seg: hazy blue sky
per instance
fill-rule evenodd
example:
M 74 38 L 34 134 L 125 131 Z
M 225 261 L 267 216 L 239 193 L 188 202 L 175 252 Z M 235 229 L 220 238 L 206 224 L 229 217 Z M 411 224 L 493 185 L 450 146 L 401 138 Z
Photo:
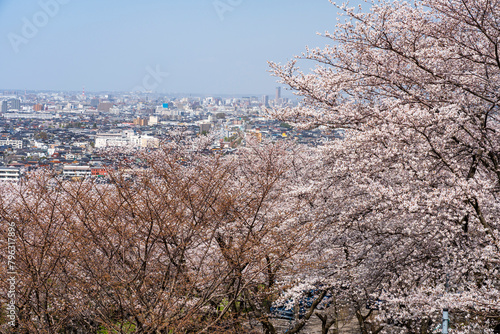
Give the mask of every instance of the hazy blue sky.
M 149 80 L 147 85 L 160 92 L 223 94 L 273 94 L 277 80 L 268 73 L 267 60 L 283 62 L 302 52 L 306 46 L 322 46 L 328 41 L 315 33 L 334 29 L 338 10 L 326 0 L 73 0 L 0 0 L 0 89 L 24 89 L 81 90 L 84 85 L 87 91 L 128 91 L 143 85 L 143 80 L 148 74 L 147 68 L 168 72 L 168 76 L 160 75 L 159 80 Z M 58 1 L 59 7 L 40 5 Z

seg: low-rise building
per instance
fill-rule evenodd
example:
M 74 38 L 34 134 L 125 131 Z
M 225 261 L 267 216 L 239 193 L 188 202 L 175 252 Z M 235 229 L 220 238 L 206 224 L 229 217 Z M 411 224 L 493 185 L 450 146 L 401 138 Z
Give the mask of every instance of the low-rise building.
M 20 170 L 19 168 L 5 167 L 0 167 L 0 181 L 8 181 L 15 182 L 19 181 L 20 177 Z
M 0 146 L 12 146 L 12 148 L 17 149 L 22 149 L 23 147 L 23 140 L 2 139 L 1 139 L 0 140 Z
M 83 178 L 92 176 L 91 175 L 91 167 L 89 166 L 88 166 L 67 165 L 63 167 L 63 176 L 68 178 L 79 177 Z
M 136 135 L 132 132 L 128 131 L 124 131 L 121 133 L 102 133 L 97 135 L 95 141 L 95 148 L 119 147 L 140 148 L 150 148 L 159 146 L 159 139 L 148 135 Z
M 91 175 L 94 177 L 104 177 L 108 175 L 107 169 L 103 167 L 92 167 L 91 170 Z

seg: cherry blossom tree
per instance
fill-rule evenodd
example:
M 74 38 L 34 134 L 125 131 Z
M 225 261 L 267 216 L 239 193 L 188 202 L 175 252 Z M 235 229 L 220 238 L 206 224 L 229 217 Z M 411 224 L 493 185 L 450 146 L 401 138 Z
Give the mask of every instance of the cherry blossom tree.
M 206 150 L 207 141 L 203 138 L 196 142 L 186 141 L 166 143 L 158 150 L 151 152 L 139 152 L 136 157 L 139 162 L 125 163 L 116 170 L 109 170 L 109 183 L 97 183 L 90 179 L 71 182 L 43 172 L 32 173 L 20 184 L 6 185 L 0 196 L 0 216 L 4 222 L 15 222 L 18 239 L 18 276 L 16 305 L 19 311 L 15 329 L 3 324 L 5 331 L 35 333 L 71 332 L 77 330 L 88 332 L 109 331 L 120 333 L 241 333 L 257 322 L 269 333 L 277 333 L 268 311 L 280 292 L 276 283 L 293 269 L 296 255 L 305 251 L 314 238 L 313 221 L 301 214 L 308 201 L 293 194 L 307 166 L 306 159 L 300 149 L 287 143 L 261 144 L 249 141 L 246 147 L 231 155 L 224 155 Z M 7 286 L 0 291 L 2 302 L 8 301 Z M 2 229 L 3 243 L 8 231 L 6 224 Z M 1 278 L 8 276 L 2 266 Z
M 2 280 L 1 298 L 3 303 L 12 301 L 16 302 L 16 318 L 12 320 L 16 326 L 4 324 L 3 333 L 10 329 L 14 333 L 50 333 L 59 332 L 71 325 L 73 321 L 80 320 L 81 310 L 85 308 L 85 301 L 79 292 L 75 278 L 77 274 L 73 269 L 77 259 L 75 251 L 69 241 L 70 233 L 64 223 L 64 217 L 68 209 L 68 204 L 64 196 L 53 181 L 53 176 L 44 172 L 37 172 L 32 174 L 28 182 L 19 184 L 1 184 L 0 209 L 2 249 L 6 249 L 7 240 L 13 240 L 15 251 L 12 268 L 7 265 L 7 252 L 2 252 L 1 258 L 3 263 L 0 273 Z M 8 287 L 7 278 L 13 277 L 6 272 L 15 272 L 15 282 L 13 288 Z M 8 239 L 8 229 L 11 225 L 15 229 L 12 237 Z M 9 298 L 8 290 L 14 290 L 14 296 Z
M 394 329 L 426 333 L 437 326 L 443 308 L 450 308 L 453 330 L 466 332 L 476 325 L 486 329 L 500 321 L 499 297 L 500 159 L 499 105 L 500 95 L 500 3 L 495 0 L 436 0 L 415 2 L 385 1 L 374 2 L 369 13 L 344 6 L 339 7 L 345 15 L 335 31 L 323 34 L 331 43 L 323 49 L 310 49 L 286 65 L 270 63 L 274 73 L 302 99 L 300 106 L 273 111 L 274 116 L 303 128 L 321 127 L 342 134 L 344 139 L 325 144 L 320 150 L 322 156 L 311 179 L 315 181 L 313 205 L 318 212 L 318 222 L 325 225 L 325 238 L 322 243 L 330 242 L 331 264 L 309 279 L 333 283 L 334 278 L 347 281 L 348 289 L 359 289 L 355 295 L 381 301 L 379 316 L 386 324 L 385 332 Z M 309 72 L 302 72 L 299 66 L 310 61 L 317 66 Z M 343 262 L 338 262 L 342 250 Z

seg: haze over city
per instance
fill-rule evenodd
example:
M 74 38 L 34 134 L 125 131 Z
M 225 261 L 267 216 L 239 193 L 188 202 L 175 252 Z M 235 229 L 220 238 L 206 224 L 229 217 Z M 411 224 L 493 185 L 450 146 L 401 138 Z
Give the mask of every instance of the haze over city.
M 338 10 L 326 0 L 312 0 L 240 1 L 218 0 L 167 1 L 149 0 L 140 2 L 127 0 L 115 1 L 57 1 L 57 7 L 47 0 L 34 0 L 20 1 L 0 0 L 0 47 L 3 63 L 0 79 L 0 89 L 81 91 L 84 85 L 88 91 L 129 91 L 141 84 L 149 69 L 158 69 L 166 75 L 153 90 L 164 93 L 236 94 L 272 94 L 277 80 L 269 75 L 267 61 L 285 62 L 305 50 L 305 46 L 324 46 L 328 40 L 315 34 L 334 29 Z

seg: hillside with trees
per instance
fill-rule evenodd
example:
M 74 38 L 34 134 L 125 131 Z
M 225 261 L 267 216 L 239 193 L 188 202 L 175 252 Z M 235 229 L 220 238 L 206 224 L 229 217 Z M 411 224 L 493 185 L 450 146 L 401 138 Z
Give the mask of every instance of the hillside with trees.
M 411 2 L 379 1 L 367 11 L 340 6 L 345 18 L 333 32 L 324 34 L 330 45 L 323 49 L 310 49 L 287 64 L 270 63 L 273 74 L 302 100 L 297 107 L 270 110 L 271 116 L 293 128 L 341 131 L 343 137 L 313 148 L 286 141 L 260 143 L 247 138 L 245 146 L 230 154 L 209 151 L 210 135 L 193 141 L 178 137 L 163 143 L 158 150 L 138 152 L 141 170 L 125 163 L 118 170 L 109 172 L 109 183 L 61 180 L 46 172 L 34 172 L 19 184 L 0 184 L 0 218 L 3 222 L 1 263 L 8 263 L 9 226 L 16 226 L 17 316 L 15 328 L 8 327 L 6 315 L 1 320 L 1 333 L 282 333 L 275 319 L 292 314 L 286 334 L 303 333 L 314 318 L 322 324 L 321 333 L 339 333 L 340 313 L 348 313 L 356 324 L 357 333 L 439 333 L 444 309 L 450 312 L 450 333 L 491 333 L 500 326 L 500 0 L 428 0 Z M 8 267 L 0 266 L 2 305 L 9 303 Z

